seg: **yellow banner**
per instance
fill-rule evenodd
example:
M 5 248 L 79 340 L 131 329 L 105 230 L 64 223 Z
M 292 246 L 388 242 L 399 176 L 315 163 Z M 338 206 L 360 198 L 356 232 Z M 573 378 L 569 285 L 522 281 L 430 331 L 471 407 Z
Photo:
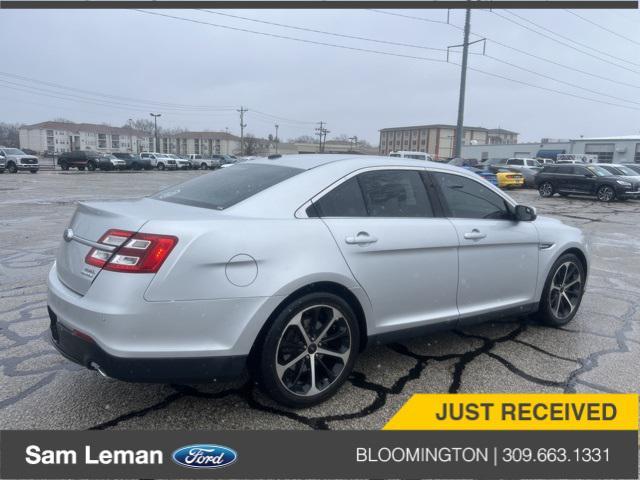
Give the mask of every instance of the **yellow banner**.
M 385 426 L 384 430 L 638 430 L 638 394 L 510 394 L 414 394 L 390 420 Z

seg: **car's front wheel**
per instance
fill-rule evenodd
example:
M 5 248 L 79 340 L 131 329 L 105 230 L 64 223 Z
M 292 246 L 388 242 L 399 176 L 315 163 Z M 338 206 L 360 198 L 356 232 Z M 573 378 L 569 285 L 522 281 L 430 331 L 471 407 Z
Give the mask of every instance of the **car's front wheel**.
M 554 190 L 553 185 L 549 182 L 545 182 L 540 185 L 538 189 L 540 196 L 546 198 L 550 197 L 554 194 Z
M 161 171 L 164 170 L 165 170 L 165 165 L 162 163 L 158 163 L 157 165 L 157 169 Z
M 348 303 L 338 296 L 328 293 L 312 293 L 295 300 L 285 307 L 275 319 L 264 338 L 257 360 L 258 379 L 264 391 L 276 401 L 285 405 L 296 408 L 312 406 L 325 400 L 334 394 L 346 380 L 352 369 L 359 349 L 359 329 L 356 317 Z
M 598 190 L 597 193 L 597 197 L 599 201 L 605 202 L 609 202 L 615 199 L 615 192 L 612 187 L 606 185 L 602 185 Z
M 586 276 L 585 268 L 580 260 L 576 255 L 569 253 L 561 256 L 554 264 L 549 273 L 542 296 L 538 314 L 543 322 L 552 326 L 561 326 L 571 321 L 576 314 L 581 302 L 584 291 Z
M 208 169 L 208 165 L 207 164 L 203 162 L 204 163 L 201 163 L 200 167 L 202 170 L 206 170 Z
M 87 169 L 90 171 L 95 171 L 96 169 L 96 163 L 92 161 L 91 161 L 87 163 Z
M 15 163 L 11 162 L 7 165 L 7 171 L 14 174 L 18 172 L 18 169 Z

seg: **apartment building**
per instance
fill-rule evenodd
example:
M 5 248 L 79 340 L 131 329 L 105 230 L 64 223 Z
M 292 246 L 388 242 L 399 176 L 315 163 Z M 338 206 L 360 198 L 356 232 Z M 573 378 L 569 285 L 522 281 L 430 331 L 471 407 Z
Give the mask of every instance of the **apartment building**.
M 160 137 L 159 142 L 159 151 L 164 153 L 209 155 L 218 154 L 237 154 L 240 150 L 240 138 L 227 132 L 184 132 L 173 135 Z
M 57 154 L 74 150 L 91 150 L 105 152 L 139 152 L 149 150 L 153 140 L 147 133 L 127 127 L 123 128 L 97 124 L 48 121 L 30 125 L 22 126 L 19 130 L 20 148 L 33 150 L 42 154 L 46 152 Z
M 380 130 L 379 154 L 386 155 L 393 151 L 403 150 L 418 151 L 428 153 L 435 159 L 448 159 L 454 155 L 455 144 L 456 126 L 447 124 L 432 124 L 428 125 L 385 128 Z M 489 129 L 481 127 L 465 127 L 463 131 L 464 135 L 463 144 L 488 144 L 493 137 L 495 143 L 500 143 L 503 139 L 515 137 L 517 142 L 517 133 L 501 129 Z

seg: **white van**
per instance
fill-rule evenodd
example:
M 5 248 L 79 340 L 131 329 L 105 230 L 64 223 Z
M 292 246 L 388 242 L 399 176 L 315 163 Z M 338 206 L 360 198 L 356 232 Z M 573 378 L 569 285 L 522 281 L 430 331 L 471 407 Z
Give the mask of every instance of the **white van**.
M 407 158 L 428 161 L 433 161 L 433 158 L 428 154 L 423 152 L 413 151 L 396 151 L 389 154 L 390 157 Z

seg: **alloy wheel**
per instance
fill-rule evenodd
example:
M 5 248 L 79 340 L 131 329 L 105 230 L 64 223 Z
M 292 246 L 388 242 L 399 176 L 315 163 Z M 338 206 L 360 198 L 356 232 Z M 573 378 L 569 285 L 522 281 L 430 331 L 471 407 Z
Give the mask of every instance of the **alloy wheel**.
M 551 184 L 549 183 L 545 183 L 540 186 L 539 191 L 542 197 L 548 197 L 552 196 L 553 192 L 553 188 Z
M 352 351 L 351 329 L 342 312 L 334 307 L 326 305 L 314 305 L 303 310 L 292 317 L 283 331 L 277 345 L 275 359 L 276 374 L 281 384 L 292 394 L 307 397 L 316 395 L 324 391 L 340 377 L 348 362 Z
M 579 268 L 572 260 L 561 264 L 557 269 L 552 278 L 549 293 L 549 302 L 550 308 L 554 315 L 560 320 L 567 318 L 574 312 L 578 305 L 582 294 L 582 276 Z
M 608 202 L 612 200 L 615 194 L 611 188 L 612 187 L 604 186 L 598 190 L 598 200 L 605 202 Z

